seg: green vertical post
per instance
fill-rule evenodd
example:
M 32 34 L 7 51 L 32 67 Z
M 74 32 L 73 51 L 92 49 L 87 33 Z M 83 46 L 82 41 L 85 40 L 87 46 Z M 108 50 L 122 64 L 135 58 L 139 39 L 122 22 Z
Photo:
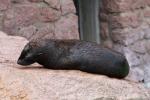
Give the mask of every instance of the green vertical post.
M 83 40 L 95 42 L 100 43 L 100 32 L 99 28 L 100 30 L 99 23 L 99 7 L 100 3 L 99 5 L 100 0 L 78 0 L 79 6 L 79 22 L 80 32 L 80 36 L 81 40 Z

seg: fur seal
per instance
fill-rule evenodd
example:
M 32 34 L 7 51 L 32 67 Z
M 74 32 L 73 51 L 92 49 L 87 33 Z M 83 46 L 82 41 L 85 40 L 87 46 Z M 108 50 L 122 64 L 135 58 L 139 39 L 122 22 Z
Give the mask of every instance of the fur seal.
M 25 46 L 17 62 L 18 64 L 23 65 L 28 65 L 32 64 L 36 62 L 42 65 L 46 68 L 53 69 L 70 69 L 79 70 L 91 73 L 106 75 L 110 77 L 119 78 L 123 78 L 127 76 L 129 72 L 129 65 L 125 57 L 125 56 L 120 53 L 104 47 L 95 43 L 91 42 L 84 41 L 78 40 L 65 40 L 47 39 L 41 39 L 37 41 L 31 41 L 25 45 Z

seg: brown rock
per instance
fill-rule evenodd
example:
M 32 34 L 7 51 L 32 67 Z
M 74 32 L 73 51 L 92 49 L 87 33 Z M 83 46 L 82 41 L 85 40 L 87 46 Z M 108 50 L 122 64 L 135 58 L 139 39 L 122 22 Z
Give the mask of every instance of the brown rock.
M 100 26 L 101 34 L 100 35 L 101 39 L 105 40 L 109 38 L 110 36 L 108 26 L 109 28 L 108 23 L 101 23 Z
M 132 68 L 129 74 L 130 79 L 132 79 L 132 81 L 138 82 L 142 82 L 143 79 L 144 81 L 144 74 L 145 76 L 144 70 L 142 70 L 141 66 L 136 66 L 138 67 L 132 67 Z
M 148 5 L 150 5 L 150 0 L 145 0 L 145 3 Z
M 43 9 L 43 7 L 39 9 L 40 11 L 40 17 L 41 21 L 46 22 L 53 22 L 57 20 L 61 17 L 61 12 L 53 9 L 47 8 L 49 7 L 44 7 Z
M 121 5 L 120 3 L 120 8 L 122 11 L 129 10 L 133 10 L 144 7 L 146 6 L 146 2 L 145 1 L 147 0 L 122 0 Z
M 144 10 L 144 17 L 148 17 L 149 19 L 150 15 L 150 8 L 148 8 Z
M 5 10 L 9 8 L 11 4 L 10 1 L 11 0 L 0 0 L 0 11 L 3 10 Z
M 41 2 L 45 0 L 29 0 L 27 1 L 34 2 Z
M 75 13 L 76 12 L 74 4 L 72 0 L 60 0 L 61 6 L 62 15 L 64 15 L 70 13 Z
M 142 17 L 139 12 L 132 12 L 130 13 L 121 13 L 120 15 L 116 16 L 111 16 L 111 19 L 110 19 L 112 26 L 112 28 L 121 28 L 130 27 L 134 28 L 138 27 L 141 23 L 142 21 Z
M 150 53 L 150 40 L 146 40 L 146 42 L 145 47 L 149 55 Z
M 139 40 L 144 38 L 144 32 L 140 29 L 134 29 L 136 30 L 132 29 L 133 30 L 127 29 L 123 29 L 125 30 L 120 29 L 117 29 L 113 30 L 111 34 L 113 35 L 111 35 L 114 42 L 117 42 L 127 46 L 134 43 Z
M 71 14 L 61 17 L 61 19 L 56 22 L 55 25 L 55 38 L 62 39 L 79 39 L 78 29 L 77 25 L 78 26 L 77 16 L 73 14 Z
M 40 0 L 29 0 L 32 1 L 26 0 L 26 2 L 24 2 L 17 4 L 13 2 L 12 3 L 11 9 L 6 10 L 6 11 L 2 17 L 0 17 L 0 23 L 2 23 L 2 30 L 11 35 L 17 35 L 25 37 L 28 39 L 43 37 L 45 37 L 54 38 L 55 36 L 59 38 L 65 37 L 66 38 L 76 38 L 76 40 L 79 36 L 78 29 L 77 16 L 68 13 L 73 13 L 72 10 L 73 12 L 72 6 L 73 8 L 73 2 L 69 0 L 69 2 L 61 1 L 61 2 L 60 4 L 60 0 L 46 0 L 40 3 L 39 4 L 38 1 Z M 62 4 L 62 8 L 63 11 L 59 10 L 61 9 L 53 8 L 57 5 L 58 6 L 61 4 Z M 67 12 L 65 13 L 68 15 L 61 16 L 62 12 Z M 46 4 L 44 3 L 48 3 L 49 5 L 49 6 Z M 37 3 L 31 3 L 32 2 L 37 2 Z M 66 8 L 64 8 L 63 7 L 64 5 Z M 71 7 L 72 8 L 69 8 L 66 7 Z M 56 26 L 56 30 L 55 28 Z M 66 37 L 65 35 L 66 33 Z
M 138 29 L 134 30 L 133 30 L 128 33 L 124 36 L 126 36 L 126 40 L 125 38 L 124 42 L 126 45 L 132 44 L 138 41 L 139 40 L 144 38 L 144 32 L 142 30 Z
M 25 26 L 28 26 L 36 22 L 37 21 L 38 21 L 39 12 L 37 8 L 35 6 L 27 5 L 20 5 L 22 6 L 18 6 L 13 8 L 6 11 L 4 18 L 3 30 L 9 34 L 11 34 L 16 35 L 21 28 Z
M 144 54 L 146 53 L 146 47 L 145 49 L 146 41 L 142 40 L 144 41 L 138 41 L 129 46 L 133 51 L 137 53 Z
M 46 23 L 38 23 L 34 25 L 36 28 L 36 33 L 35 31 L 34 35 L 31 35 L 33 36 L 28 39 L 30 40 L 38 38 L 54 38 L 55 34 L 55 29 L 54 24 Z
M 17 35 L 22 36 L 28 39 L 32 38 L 33 35 L 37 32 L 37 28 L 35 26 L 31 25 L 30 26 L 21 28 L 18 32 L 19 34 Z
M 105 4 L 104 8 L 106 11 L 111 12 L 126 12 L 126 11 L 138 9 L 146 6 L 150 4 L 150 1 L 148 0 L 106 0 L 102 1 L 103 3 L 104 6 Z
M 150 39 L 150 28 L 146 28 L 145 30 L 144 28 L 144 39 Z
M 105 11 L 110 12 L 117 12 L 121 9 L 119 9 L 119 5 L 121 1 L 122 0 L 104 0 L 102 1 L 103 5 L 106 5 L 104 6 L 103 6 L 105 10 Z
M 139 66 L 141 63 L 142 65 L 143 59 L 142 58 L 140 59 L 138 55 L 128 47 L 125 47 L 124 50 L 124 54 L 127 59 L 130 66 L 132 67 Z M 136 76 L 136 75 L 135 74 L 135 76 Z
M 2 30 L 2 26 L 3 22 L 4 14 L 0 14 L 0 30 Z
M 49 4 L 49 6 L 56 9 L 60 9 L 61 4 L 60 6 L 60 0 L 44 0 L 45 2 Z
M 104 13 L 101 12 L 99 15 L 100 21 L 105 22 L 106 22 L 110 19 L 109 18 L 108 14 Z
M 11 5 L 13 5 L 11 7 L 15 5 L 17 4 L 21 4 L 25 3 L 23 4 L 28 3 L 28 0 L 9 0 L 11 1 Z

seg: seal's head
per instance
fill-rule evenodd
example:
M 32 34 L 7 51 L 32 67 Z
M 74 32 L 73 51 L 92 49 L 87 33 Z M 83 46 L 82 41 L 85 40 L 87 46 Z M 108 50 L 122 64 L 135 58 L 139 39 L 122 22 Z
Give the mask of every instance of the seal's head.
M 29 65 L 35 63 L 37 60 L 42 54 L 41 51 L 42 53 L 42 48 L 41 48 L 37 45 L 36 44 L 38 43 L 30 42 L 29 43 L 25 45 L 24 49 L 23 49 L 19 58 L 17 62 L 19 65 Z

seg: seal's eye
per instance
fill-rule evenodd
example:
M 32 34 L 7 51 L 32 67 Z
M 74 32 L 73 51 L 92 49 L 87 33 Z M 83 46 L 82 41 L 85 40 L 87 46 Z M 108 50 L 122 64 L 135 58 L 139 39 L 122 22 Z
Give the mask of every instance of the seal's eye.
M 24 51 L 26 51 L 26 52 L 30 50 L 30 45 L 28 44 L 24 47 Z
M 42 55 L 44 53 L 38 53 L 38 56 Z
M 22 52 L 21 53 L 20 59 L 25 59 L 31 50 L 30 46 L 27 44 L 24 48 Z

